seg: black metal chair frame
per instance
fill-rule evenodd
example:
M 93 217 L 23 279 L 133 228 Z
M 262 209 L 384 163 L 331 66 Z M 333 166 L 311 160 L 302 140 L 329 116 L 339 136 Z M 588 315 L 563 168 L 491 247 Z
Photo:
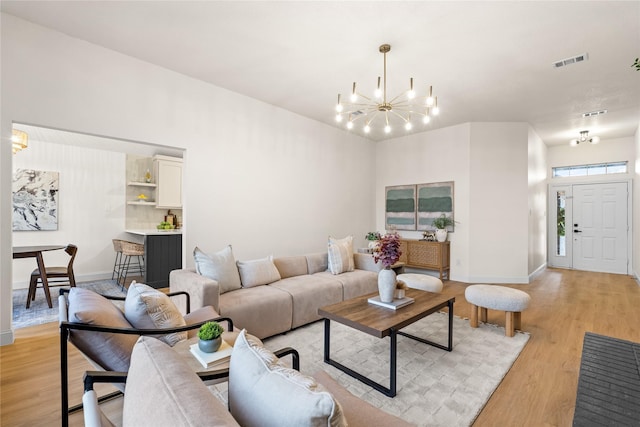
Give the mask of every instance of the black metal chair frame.
M 82 403 L 69 408 L 68 387 L 68 342 L 70 333 L 74 330 L 81 331 L 91 331 L 101 333 L 111 333 L 133 335 L 161 335 L 173 333 L 189 331 L 198 328 L 208 321 L 227 322 L 227 331 L 233 331 L 234 328 L 232 319 L 225 317 L 217 317 L 190 325 L 175 328 L 153 329 L 119 328 L 64 321 L 60 322 L 60 349 L 61 371 L 61 394 L 62 426 L 67 427 L 69 414 L 82 409 Z M 170 297 L 180 295 L 186 296 L 186 314 L 190 313 L 190 297 L 188 293 L 184 291 L 166 293 Z M 122 391 L 117 391 L 98 398 L 99 403 L 116 397 L 121 395 Z M 102 295 L 107 299 L 119 301 L 125 301 L 125 297 Z M 60 289 L 60 296 L 71 291 L 68 289 Z M 119 381 L 109 381 L 113 383 L 119 383 Z

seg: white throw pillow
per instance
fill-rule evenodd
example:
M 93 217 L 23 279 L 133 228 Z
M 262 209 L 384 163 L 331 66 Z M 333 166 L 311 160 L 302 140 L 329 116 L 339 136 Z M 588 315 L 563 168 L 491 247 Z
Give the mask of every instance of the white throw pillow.
M 231 244 L 213 255 L 208 255 L 203 252 L 197 247 L 194 250 L 194 256 L 196 271 L 201 275 L 217 281 L 220 287 L 220 294 L 241 288 L 241 283 L 240 278 L 233 254 Z
M 182 326 L 186 326 L 186 322 L 178 309 L 167 295 L 147 285 L 133 282 L 129 287 L 125 301 L 125 316 L 134 328 L 141 329 L 156 329 L 173 328 Z M 179 341 L 187 339 L 187 331 L 167 334 L 158 336 L 158 338 L 171 346 L 175 345 Z
M 274 354 L 247 336 L 244 329 L 236 339 L 230 361 L 228 391 L 230 411 L 236 421 L 244 427 L 338 427 L 347 425 L 340 405 L 314 378 L 301 374 L 297 371 L 284 366 Z
M 329 269 L 332 274 L 340 274 L 345 272 L 354 271 L 353 240 L 353 236 L 348 236 L 342 239 L 336 239 L 332 237 L 329 237 L 328 248 L 328 263 Z
M 272 256 L 270 256 L 265 258 L 247 261 L 238 261 L 237 264 L 241 280 L 242 287 L 246 288 L 273 283 L 281 279 L 280 273 L 273 262 Z

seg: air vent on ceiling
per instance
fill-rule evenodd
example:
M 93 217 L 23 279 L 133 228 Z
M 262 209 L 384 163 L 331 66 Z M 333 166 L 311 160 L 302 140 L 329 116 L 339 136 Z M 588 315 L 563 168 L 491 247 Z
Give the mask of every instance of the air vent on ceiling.
M 582 117 L 589 117 L 596 116 L 604 114 L 606 114 L 608 110 L 604 109 L 602 110 L 587 112 L 582 114 Z
M 577 63 L 582 62 L 588 60 L 588 53 L 583 53 L 585 54 L 581 54 L 574 57 L 568 58 L 554 62 L 553 64 L 554 68 L 560 68 L 568 65 Z

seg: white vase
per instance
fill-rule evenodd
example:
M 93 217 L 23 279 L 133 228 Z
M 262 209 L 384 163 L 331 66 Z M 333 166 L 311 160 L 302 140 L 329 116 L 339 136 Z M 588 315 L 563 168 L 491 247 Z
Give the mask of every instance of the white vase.
M 396 287 L 396 274 L 394 270 L 390 269 L 384 269 L 379 272 L 378 279 L 378 285 L 380 300 L 383 302 L 392 302 L 393 300 Z
M 436 238 L 438 242 L 442 242 L 446 241 L 447 237 L 447 230 L 445 229 L 436 229 L 435 234 L 436 232 Z

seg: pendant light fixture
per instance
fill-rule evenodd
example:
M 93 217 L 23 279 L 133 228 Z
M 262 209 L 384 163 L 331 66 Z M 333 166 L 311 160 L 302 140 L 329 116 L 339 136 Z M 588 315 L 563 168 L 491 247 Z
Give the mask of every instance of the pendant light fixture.
M 580 137 L 575 139 L 570 140 L 570 145 L 572 146 L 576 146 L 582 143 L 586 143 L 595 144 L 599 143 L 600 139 L 598 136 L 596 136 L 589 138 L 589 130 L 585 130 L 580 132 Z
M 369 134 L 374 127 L 383 128 L 385 134 L 390 134 L 399 123 L 407 131 L 411 131 L 414 125 L 413 120 L 420 119 L 425 124 L 429 123 L 432 117 L 439 115 L 438 98 L 433 93 L 433 87 L 429 86 L 425 95 L 418 96 L 414 87 L 414 78 L 409 78 L 407 90 L 390 99 L 387 93 L 387 54 L 391 49 L 390 44 L 384 44 L 379 47 L 379 52 L 383 54 L 383 73 L 382 78 L 378 76 L 376 88 L 372 97 L 365 96 L 357 90 L 357 83 L 353 82 L 351 93 L 347 101 L 339 93 L 335 109 L 336 113 L 335 120 L 339 123 L 346 122 L 347 129 L 352 129 L 359 123 L 365 134 Z

